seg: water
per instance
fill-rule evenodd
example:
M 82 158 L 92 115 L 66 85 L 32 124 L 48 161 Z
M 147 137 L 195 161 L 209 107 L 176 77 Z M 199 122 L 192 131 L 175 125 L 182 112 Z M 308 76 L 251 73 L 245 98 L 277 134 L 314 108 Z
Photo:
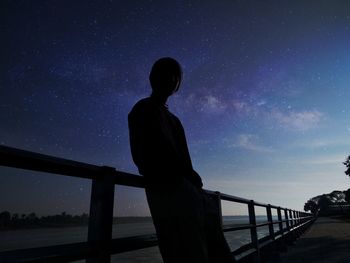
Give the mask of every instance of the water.
M 2 231 L 0 233 L 0 251 L 47 246 L 79 242 L 83 242 L 87 240 L 87 236 L 88 230 L 87 226 L 79 226 L 75 227 L 26 229 Z M 125 237 L 146 234 L 151 234 L 155 232 L 153 224 L 149 218 L 145 218 L 145 220 L 140 222 L 117 224 L 113 225 L 113 230 L 112 234 L 113 238 Z M 157 247 L 153 247 L 112 256 L 112 262 L 121 262 L 125 263 L 136 262 L 146 262 L 161 263 L 162 261 Z M 249 230 L 238 230 L 240 231 L 226 232 L 225 236 L 232 251 L 243 245 L 251 242 Z M 250 221 L 247 216 L 223 216 L 223 225 L 237 225 L 246 224 Z M 259 238 L 268 235 L 268 227 L 258 227 L 258 234 Z M 266 216 L 257 216 L 257 222 L 262 222 L 266 221 Z

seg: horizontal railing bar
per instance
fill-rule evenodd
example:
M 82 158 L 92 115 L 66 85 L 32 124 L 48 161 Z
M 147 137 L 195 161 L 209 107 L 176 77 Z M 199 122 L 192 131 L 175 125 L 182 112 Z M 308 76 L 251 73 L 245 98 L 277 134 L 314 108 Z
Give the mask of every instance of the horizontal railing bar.
M 300 217 L 297 219 L 302 219 L 300 220 L 311 218 L 315 218 L 312 216 L 308 216 L 304 217 Z
M 121 253 L 140 249 L 157 246 L 158 244 L 157 238 L 156 234 L 148 234 L 150 235 L 145 235 L 129 237 L 114 239 L 111 240 L 111 248 L 110 253 L 113 254 L 117 254 Z
M 284 223 L 290 220 L 281 220 L 279 221 L 274 221 L 271 223 L 275 224 Z
M 266 204 L 247 199 L 231 195 L 222 193 L 220 195 L 222 200 L 235 202 L 239 203 L 248 204 L 252 202 L 253 201 L 254 205 L 257 206 L 264 207 L 268 207 L 269 205 L 270 204 Z M 275 209 L 282 208 L 280 209 L 285 209 L 278 206 L 270 205 L 271 208 Z M 208 191 L 211 192 L 213 191 Z
M 314 220 L 309 220 L 309 221 L 302 223 L 291 228 L 291 231 L 295 231 L 294 230 L 303 226 L 311 222 L 312 221 Z
M 113 168 L 106 169 L 106 166 L 100 166 L 79 162 L 37 153 L 4 146 L 0 146 L 0 165 L 10 167 L 43 172 L 58 174 L 90 179 L 98 179 L 102 174 L 107 173 L 115 175 L 115 184 L 143 188 L 145 187 L 144 178 L 141 176 L 124 172 L 117 171 Z
M 261 227 L 266 226 L 271 224 L 274 225 L 279 223 L 282 221 L 277 221 L 275 222 L 269 222 L 259 223 L 255 225 L 249 224 L 236 226 L 234 225 L 224 225 L 222 229 L 223 231 L 224 232 L 228 232 L 242 230 L 249 229 L 255 227 Z
M 259 227 L 266 226 L 272 224 L 272 225 L 279 224 L 279 223 L 288 221 L 295 220 L 293 219 L 289 220 L 284 220 L 280 221 L 266 222 L 259 223 L 255 225 L 250 224 L 238 225 L 238 226 L 234 224 L 227 224 L 223 226 L 223 232 L 226 232 L 235 231 L 249 229 L 253 227 Z
M 249 224 L 236 226 L 235 224 L 225 224 L 224 227 L 224 229 L 232 229 L 237 228 L 237 230 L 242 229 L 248 229 L 252 227 L 254 227 L 254 225 Z M 256 227 L 264 226 L 266 225 L 273 224 L 273 225 L 289 221 L 292 221 L 296 219 L 287 219 L 289 220 L 274 221 L 270 222 L 266 221 L 261 223 L 256 224 Z M 295 218 L 298 219 L 304 219 L 302 218 Z M 312 217 L 307 217 L 310 218 L 314 218 Z
M 33 263 L 54 262 L 66 262 L 75 260 L 79 260 L 87 258 L 95 252 L 87 242 L 77 243 L 60 245 L 45 247 L 22 249 L 0 252 L 0 262 L 6 263 L 7 262 L 16 263 L 22 262 L 20 263 L 29 262 Z
M 224 231 L 222 232 L 227 232 L 241 230 L 249 229 L 255 226 L 251 224 L 247 224 L 245 225 L 241 225 L 237 226 L 231 225 L 224 225 L 222 229 Z
M 251 200 L 235 196 L 222 193 L 221 194 L 221 198 L 222 200 L 231 201 L 239 203 L 247 204 L 251 202 Z
M 0 165 L 10 167 L 36 171 L 43 172 L 66 175 L 77 177 L 92 179 L 96 179 L 99 173 L 100 175 L 102 167 L 98 166 L 84 163 L 51 156 L 32 152 L 9 147 L 5 146 L 0 146 Z
M 217 191 L 214 191 L 206 189 L 203 189 L 203 190 L 206 194 L 211 195 L 215 197 L 220 193 L 220 195 L 223 194 Z
M 269 206 L 269 204 L 262 203 L 254 201 L 254 205 L 256 206 L 263 207 L 265 208 Z
M 266 226 L 274 223 L 270 222 L 272 223 L 268 222 L 262 222 L 264 223 L 260 223 L 256 224 L 256 227 L 261 227 Z
M 144 188 L 145 186 L 145 181 L 143 176 L 141 176 L 124 172 L 119 171 L 115 171 L 112 173 L 116 175 L 115 176 L 114 183 L 118 185 L 128 186 L 140 188 Z

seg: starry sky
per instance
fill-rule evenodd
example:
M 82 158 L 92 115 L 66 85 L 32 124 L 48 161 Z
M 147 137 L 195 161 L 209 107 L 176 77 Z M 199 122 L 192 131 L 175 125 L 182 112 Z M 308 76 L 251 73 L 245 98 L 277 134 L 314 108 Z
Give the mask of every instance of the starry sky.
M 307 199 L 319 194 L 349 189 L 349 180 L 344 173 L 345 168 L 342 163 L 350 153 L 349 87 L 350 81 L 350 5 L 349 1 L 333 0 L 245 1 L 241 0 L 207 1 L 163 1 L 159 0 L 127 1 L 6 1 L 1 1 L 0 126 L 0 144 L 88 163 L 112 166 L 123 171 L 138 173 L 130 154 L 127 120 L 127 114 L 136 102 L 150 94 L 148 75 L 153 62 L 160 57 L 169 56 L 176 58 L 182 65 L 184 74 L 180 91 L 168 101 L 169 109 L 180 118 L 185 128 L 193 165 L 202 178 L 206 188 L 263 202 L 301 210 Z M 0 167 L 0 210 L 7 210 L 13 213 L 28 213 L 33 211 L 40 215 L 62 213 L 80 214 L 89 210 L 91 180 Z M 116 186 L 114 215 L 149 215 L 143 190 Z M 246 208 L 224 202 L 224 214 L 246 214 Z

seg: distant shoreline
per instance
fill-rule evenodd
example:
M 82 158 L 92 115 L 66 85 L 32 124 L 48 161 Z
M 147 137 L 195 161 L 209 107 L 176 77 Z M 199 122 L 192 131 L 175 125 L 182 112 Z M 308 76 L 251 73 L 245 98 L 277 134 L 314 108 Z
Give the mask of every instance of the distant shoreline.
M 79 227 L 88 226 L 88 216 L 84 221 L 76 222 L 72 222 L 66 221 L 51 223 L 40 222 L 40 219 L 31 221 L 32 222 L 26 222 L 22 224 L 18 223 L 14 225 L 12 224 L 5 226 L 0 227 L 0 232 L 4 231 L 19 230 L 32 229 L 55 228 L 60 228 Z M 113 225 L 145 223 L 153 223 L 151 216 L 123 216 L 119 217 L 113 217 Z M 222 217 L 228 221 L 234 220 L 234 221 L 242 219 L 248 219 L 248 215 L 239 215 L 229 216 L 228 215 Z M 257 215 L 257 218 L 265 218 L 265 215 Z
M 5 226 L 1 226 L 0 228 L 0 232 L 3 231 L 14 230 L 29 229 L 52 228 L 62 228 L 71 227 L 88 226 L 88 217 L 87 219 L 86 217 L 87 221 L 77 222 L 74 223 L 70 222 L 45 223 L 38 221 L 41 219 L 37 220 L 34 220 L 30 222 L 17 222 L 17 224 L 10 224 Z M 150 216 L 126 216 L 124 217 L 114 217 L 113 220 L 113 224 L 120 224 L 141 223 L 152 223 L 152 217 Z

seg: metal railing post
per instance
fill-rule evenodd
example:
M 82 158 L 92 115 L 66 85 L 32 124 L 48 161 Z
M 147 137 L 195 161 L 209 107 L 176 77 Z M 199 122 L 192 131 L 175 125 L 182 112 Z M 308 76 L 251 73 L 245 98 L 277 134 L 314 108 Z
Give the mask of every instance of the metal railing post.
M 268 206 L 266 208 L 267 216 L 269 224 L 268 227 L 269 225 L 269 234 L 271 239 L 274 240 L 275 240 L 275 237 L 274 228 L 272 215 L 271 206 L 269 203 Z
M 293 216 L 292 211 L 293 210 L 289 209 L 289 213 L 290 223 L 290 228 L 292 229 L 294 226 L 294 220 Z
M 110 167 L 104 167 L 105 172 L 101 174 L 101 178 L 95 179 L 92 181 L 89 224 L 88 231 L 88 242 L 93 252 L 91 256 L 85 260 L 88 263 L 110 263 L 111 258 L 110 251 L 110 242 L 112 238 L 113 211 L 114 201 L 114 190 L 115 188 L 113 172 L 115 172 L 115 169 Z
M 260 258 L 260 251 L 258 237 L 257 233 L 256 220 L 254 202 L 254 200 L 251 200 L 248 204 L 249 222 L 252 227 L 250 228 L 251 240 L 253 248 L 257 249 L 256 250 L 256 260 Z
M 219 219 L 221 230 L 223 226 L 222 208 L 221 201 L 221 193 L 218 191 L 216 191 L 215 194 L 217 195 L 217 199 L 219 212 Z
M 301 212 L 297 211 L 297 216 L 298 220 L 297 218 L 298 222 L 298 227 L 301 223 L 300 213 Z
M 281 211 L 281 207 L 278 207 L 277 210 L 279 225 L 279 229 L 281 233 L 282 237 L 284 233 L 282 218 Z
M 286 223 L 287 232 L 291 231 L 290 230 L 290 224 L 289 220 L 288 211 L 287 209 L 284 209 L 284 211 Z

